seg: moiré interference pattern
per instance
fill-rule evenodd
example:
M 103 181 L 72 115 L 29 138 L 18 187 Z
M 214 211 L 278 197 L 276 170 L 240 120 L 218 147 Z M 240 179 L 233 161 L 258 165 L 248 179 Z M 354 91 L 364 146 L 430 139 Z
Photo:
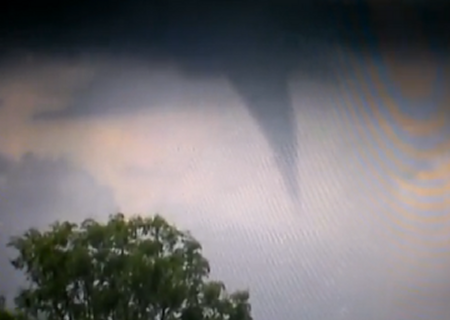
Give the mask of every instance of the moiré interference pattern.
M 405 290 L 425 293 L 443 284 L 433 280 L 446 273 L 449 266 L 450 255 L 450 126 L 448 114 L 449 96 L 445 91 L 446 79 L 449 69 L 443 53 L 433 47 L 421 33 L 419 29 L 414 31 L 418 43 L 406 51 L 384 39 L 385 31 L 380 32 L 375 28 L 366 32 L 364 40 L 370 42 L 370 49 L 360 53 L 341 52 L 339 61 L 346 75 L 340 78 L 339 91 L 340 100 L 336 102 L 337 117 L 345 119 L 366 148 L 359 154 L 361 169 L 369 172 L 379 192 L 368 196 L 382 208 L 367 223 L 373 224 L 384 238 L 381 242 L 390 244 L 384 250 L 391 258 L 392 267 L 388 271 L 400 273 L 406 270 L 418 279 L 412 283 L 400 282 L 395 286 L 404 286 Z M 391 279 L 402 279 L 395 276 Z M 420 23 L 413 24 L 420 27 Z

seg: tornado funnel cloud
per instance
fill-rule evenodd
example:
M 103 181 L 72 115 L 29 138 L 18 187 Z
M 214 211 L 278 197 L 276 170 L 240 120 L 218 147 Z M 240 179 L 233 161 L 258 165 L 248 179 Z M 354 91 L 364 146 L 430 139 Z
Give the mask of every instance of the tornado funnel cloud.
M 286 189 L 291 199 L 294 203 L 298 203 L 300 192 L 297 170 L 298 154 L 297 127 L 287 81 L 288 77 L 286 73 L 268 72 L 262 72 L 259 68 L 257 72 L 234 72 L 229 74 L 229 79 L 231 84 L 238 93 L 267 141 L 273 153 L 275 163 L 281 175 Z

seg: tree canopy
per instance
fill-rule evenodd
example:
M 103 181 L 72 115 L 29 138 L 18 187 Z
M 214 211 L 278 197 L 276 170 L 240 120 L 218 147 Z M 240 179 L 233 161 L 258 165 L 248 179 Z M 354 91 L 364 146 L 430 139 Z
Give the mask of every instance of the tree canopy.
M 105 223 L 89 219 L 79 224 L 68 222 L 56 222 L 46 230 L 31 229 L 19 236 L 13 238 L 8 245 L 17 250 L 18 254 L 12 261 L 13 266 L 25 274 L 28 285 L 21 289 L 15 300 L 17 309 L 28 318 L 44 318 L 50 320 L 110 319 L 131 320 L 252 320 L 248 291 L 227 292 L 223 282 L 209 280 L 210 267 L 208 262 L 202 254 L 201 245 L 189 232 L 181 231 L 158 215 L 150 217 L 135 216 L 127 219 L 123 214 L 111 215 Z

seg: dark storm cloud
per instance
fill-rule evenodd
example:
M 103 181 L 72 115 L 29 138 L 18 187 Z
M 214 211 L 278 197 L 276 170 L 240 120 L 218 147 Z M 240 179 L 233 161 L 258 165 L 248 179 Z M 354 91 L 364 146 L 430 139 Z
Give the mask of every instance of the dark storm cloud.
M 333 65 L 333 48 L 339 45 L 360 46 L 362 38 L 370 27 L 367 5 L 346 5 L 329 2 L 317 2 L 305 1 L 296 5 L 291 2 L 276 3 L 269 1 L 244 6 L 232 3 L 219 5 L 206 1 L 196 1 L 179 4 L 172 2 L 131 2 L 127 5 L 116 5 L 100 2 L 94 4 L 81 1 L 67 4 L 52 4 L 52 11 L 38 5 L 34 8 L 32 16 L 28 16 L 21 10 L 15 24 L 6 16 L 2 25 L 11 31 L 2 33 L 1 41 L 7 44 L 25 46 L 34 50 L 50 53 L 75 55 L 88 52 L 101 52 L 151 61 L 168 60 L 182 69 L 186 77 L 203 78 L 225 76 L 241 97 L 273 150 L 286 185 L 294 198 L 298 195 L 299 182 L 295 179 L 294 168 L 299 156 L 294 153 L 288 157 L 287 149 L 297 150 L 300 142 L 296 140 L 296 126 L 292 116 L 294 112 L 287 84 L 292 72 L 297 71 L 306 79 L 315 78 L 322 83 L 334 80 L 331 70 L 336 69 Z M 146 100 L 145 105 L 151 107 L 156 98 L 145 94 L 145 85 L 137 81 L 131 91 L 121 93 L 119 88 L 111 92 L 111 103 L 102 103 L 100 109 L 94 109 L 81 98 L 65 111 L 42 115 L 37 118 L 51 118 L 57 116 L 100 115 L 113 109 L 115 113 L 130 107 L 125 103 L 120 103 L 120 96 L 127 95 Z M 436 19 L 423 14 L 431 28 L 429 33 L 436 35 Z M 384 32 L 389 34 L 401 24 L 406 31 L 410 22 L 400 21 Z M 381 8 L 387 18 L 398 14 L 386 6 Z M 114 82 L 121 76 L 118 72 L 104 75 Z M 95 80 L 86 90 L 97 91 Z M 439 41 L 445 33 L 440 25 Z M 392 38 L 392 45 L 396 45 L 399 37 Z M 364 45 L 371 46 L 372 42 Z
M 14 293 L 21 276 L 13 270 L 8 261 L 8 257 L 13 253 L 5 246 L 10 236 L 16 235 L 31 227 L 43 227 L 56 220 L 68 219 L 74 221 L 89 217 L 105 217 L 116 209 L 113 195 L 110 189 L 101 185 L 88 173 L 61 160 L 47 160 L 32 154 L 27 154 L 17 161 L 0 154 L 0 267 L 1 273 L 0 292 L 10 295 Z
M 314 21 L 316 17 L 326 24 L 331 16 L 320 10 L 313 11 L 308 14 L 302 13 L 302 26 L 311 29 L 296 33 L 299 16 L 288 14 L 286 9 L 273 13 L 270 9 L 259 6 L 240 8 L 229 6 L 214 7 L 205 5 L 200 9 L 187 7 L 182 10 L 168 6 L 158 11 L 162 18 L 153 17 L 155 20 L 128 30 L 126 25 L 119 33 L 105 33 L 115 38 L 109 39 L 113 47 L 111 51 L 119 52 L 128 45 L 138 50 L 134 51 L 148 56 L 143 59 L 149 61 L 158 59 L 158 54 L 180 66 L 186 77 L 197 79 L 225 76 L 242 99 L 275 153 L 276 160 L 290 194 L 296 200 L 299 195 L 299 187 L 294 168 L 297 162 L 297 151 L 288 153 L 288 149 L 297 150 L 296 129 L 293 108 L 287 84 L 292 71 L 298 68 L 314 65 L 317 69 L 324 65 L 325 51 L 314 43 L 317 42 L 331 41 L 335 30 Z M 106 72 L 98 79 L 94 80 L 70 107 L 62 111 L 38 115 L 37 119 L 86 115 L 101 115 L 109 111 L 116 112 L 125 109 L 130 110 L 130 103 L 125 103 L 122 99 L 129 97 L 134 101 L 131 105 L 152 106 L 165 98 L 155 96 L 157 83 L 149 84 L 137 77 L 125 86 L 120 86 L 121 72 Z M 84 98 L 92 92 L 101 92 L 103 87 L 97 83 L 103 83 L 105 94 L 101 98 L 109 100 L 99 104 L 87 103 Z M 136 10 L 123 18 L 125 22 L 143 21 L 143 11 Z M 94 34 L 100 30 L 110 30 L 117 26 L 116 21 L 97 28 L 84 27 Z M 80 31 L 78 38 L 86 42 L 78 50 L 89 50 L 89 35 Z M 308 70 L 311 78 L 316 74 L 321 74 L 319 70 Z M 169 91 L 170 84 L 166 84 L 166 88 L 161 86 L 162 91 Z M 153 86 L 152 95 L 148 93 L 148 86 Z M 309 43 L 309 48 L 302 45 L 305 40 Z M 133 41 L 142 41 L 138 46 Z M 323 37 L 317 41 L 314 36 Z M 174 89 L 172 95 L 177 94 Z

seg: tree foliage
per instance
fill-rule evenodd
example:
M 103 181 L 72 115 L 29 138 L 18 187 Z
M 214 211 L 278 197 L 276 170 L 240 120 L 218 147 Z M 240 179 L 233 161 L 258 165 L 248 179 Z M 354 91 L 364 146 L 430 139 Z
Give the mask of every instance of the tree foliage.
M 138 216 L 126 219 L 122 213 L 110 217 L 107 222 L 103 223 L 90 219 L 78 224 L 67 222 L 57 222 L 44 232 L 32 228 L 22 235 L 12 239 L 9 245 L 17 250 L 18 254 L 12 261 L 13 266 L 26 274 L 28 287 L 21 290 L 15 300 L 18 309 L 31 318 L 43 316 L 49 320 L 111 319 L 130 320 L 226 320 L 251 320 L 251 314 L 248 291 L 228 293 L 223 283 L 208 280 L 210 269 L 208 261 L 203 257 L 200 244 L 187 232 L 180 231 L 158 215 L 146 218 Z

